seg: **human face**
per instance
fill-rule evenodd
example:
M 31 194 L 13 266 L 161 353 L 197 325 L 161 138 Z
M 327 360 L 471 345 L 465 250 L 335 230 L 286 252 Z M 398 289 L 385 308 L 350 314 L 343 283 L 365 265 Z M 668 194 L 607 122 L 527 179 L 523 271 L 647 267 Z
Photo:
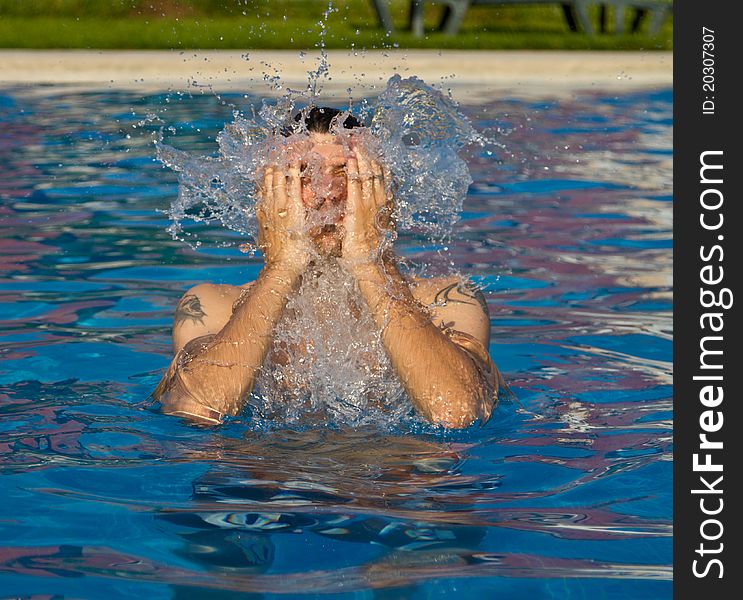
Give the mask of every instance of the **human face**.
M 310 133 L 310 146 L 302 160 L 302 202 L 308 210 L 308 219 L 311 225 L 309 234 L 323 255 L 340 255 L 341 235 L 339 227 L 344 215 L 347 193 L 347 182 L 345 170 L 347 151 L 337 136 L 330 134 Z

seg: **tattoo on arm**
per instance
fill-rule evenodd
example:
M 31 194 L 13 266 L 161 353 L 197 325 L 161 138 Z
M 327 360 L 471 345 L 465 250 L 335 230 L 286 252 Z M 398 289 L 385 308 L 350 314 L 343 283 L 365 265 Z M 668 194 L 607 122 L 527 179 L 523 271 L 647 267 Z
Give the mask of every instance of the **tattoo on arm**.
M 202 308 L 200 300 L 196 295 L 188 294 L 182 298 L 177 307 L 175 313 L 174 322 L 174 326 L 177 326 L 188 320 L 195 324 L 200 324 L 204 326 L 203 317 L 207 316 Z
M 435 304 L 453 302 L 475 304 L 479 304 L 485 314 L 489 312 L 484 294 L 481 290 L 470 283 L 453 283 L 440 290 L 436 295 L 434 300 Z M 469 299 L 467 300 L 450 297 L 454 290 L 460 295 Z

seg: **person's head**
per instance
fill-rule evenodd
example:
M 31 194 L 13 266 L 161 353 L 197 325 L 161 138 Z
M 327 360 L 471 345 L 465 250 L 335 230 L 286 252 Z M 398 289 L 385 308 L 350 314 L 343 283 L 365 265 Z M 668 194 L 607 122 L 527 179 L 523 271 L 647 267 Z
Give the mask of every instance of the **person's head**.
M 350 129 L 362 127 L 361 123 L 353 116 L 328 107 L 313 107 L 298 113 L 294 119 L 297 124 L 294 131 L 286 131 L 289 136 L 297 131 L 305 132 L 309 138 L 301 157 L 302 181 L 302 201 L 309 211 L 309 220 L 313 225 L 309 231 L 320 251 L 329 254 L 336 254 L 340 251 L 341 237 L 337 226 L 343 218 L 347 194 L 346 161 L 349 152 L 348 141 L 334 132 L 340 129 Z
M 364 126 L 352 115 L 345 112 L 345 117 L 342 122 L 338 122 L 342 114 L 339 110 L 328 107 L 318 107 L 314 106 L 297 113 L 294 117 L 294 121 L 298 124 L 303 124 L 307 131 L 311 133 L 322 134 L 327 134 L 333 129 L 341 128 L 346 129 L 358 128 Z

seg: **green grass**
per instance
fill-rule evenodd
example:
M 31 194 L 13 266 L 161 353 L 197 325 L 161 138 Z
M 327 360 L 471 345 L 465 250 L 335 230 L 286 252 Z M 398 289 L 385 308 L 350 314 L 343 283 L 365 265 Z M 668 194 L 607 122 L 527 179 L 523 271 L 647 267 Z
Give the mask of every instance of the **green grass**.
M 318 22 L 327 6 L 324 0 L 263 0 L 210 2 L 206 0 L 177 1 L 173 0 L 127 0 L 108 2 L 97 0 L 31 0 L 21 1 L 0 0 L 0 48 L 179 49 L 251 49 L 314 48 L 320 39 Z M 558 5 L 479 7 L 470 9 L 459 35 L 450 37 L 433 31 L 441 10 L 439 6 L 429 6 L 426 12 L 427 36 L 417 39 L 403 29 L 407 19 L 407 1 L 397 0 L 391 5 L 397 31 L 388 38 L 378 26 L 370 2 L 365 0 L 334 0 L 337 10 L 328 19 L 325 45 L 329 48 L 388 48 L 397 45 L 402 48 L 524 49 L 669 50 L 672 42 L 672 21 L 668 20 L 659 36 L 635 35 L 587 35 L 570 33 Z

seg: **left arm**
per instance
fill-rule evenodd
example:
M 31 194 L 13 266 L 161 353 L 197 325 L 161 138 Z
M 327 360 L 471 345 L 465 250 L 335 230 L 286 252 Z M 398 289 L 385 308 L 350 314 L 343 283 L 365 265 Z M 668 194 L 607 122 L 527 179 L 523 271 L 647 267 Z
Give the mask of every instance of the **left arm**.
M 499 380 L 493 378 L 497 372 L 484 349 L 480 335 L 449 329 L 443 330 L 433 323 L 431 316 L 415 299 L 408 285 L 392 261 L 354 265 L 348 270 L 354 275 L 378 327 L 382 330 L 382 339 L 393 366 L 416 409 L 432 422 L 453 428 L 467 427 L 477 420 L 487 421 L 491 414 Z
M 392 260 L 381 260 L 381 250 L 384 245 L 383 229 L 389 226 L 388 218 L 391 201 L 387 194 L 382 170 L 377 163 L 368 161 L 361 149 L 356 145 L 355 156 L 347 160 L 348 184 L 348 197 L 344 222 L 345 229 L 341 262 L 354 277 L 382 335 L 383 342 L 393 365 L 416 409 L 433 422 L 449 427 L 467 427 L 477 419 L 488 420 L 493 404 L 493 377 L 497 372 L 485 349 L 477 350 L 482 341 L 461 331 L 458 339 L 450 329 L 441 329 L 432 322 L 431 316 L 415 299 L 408 285 Z

